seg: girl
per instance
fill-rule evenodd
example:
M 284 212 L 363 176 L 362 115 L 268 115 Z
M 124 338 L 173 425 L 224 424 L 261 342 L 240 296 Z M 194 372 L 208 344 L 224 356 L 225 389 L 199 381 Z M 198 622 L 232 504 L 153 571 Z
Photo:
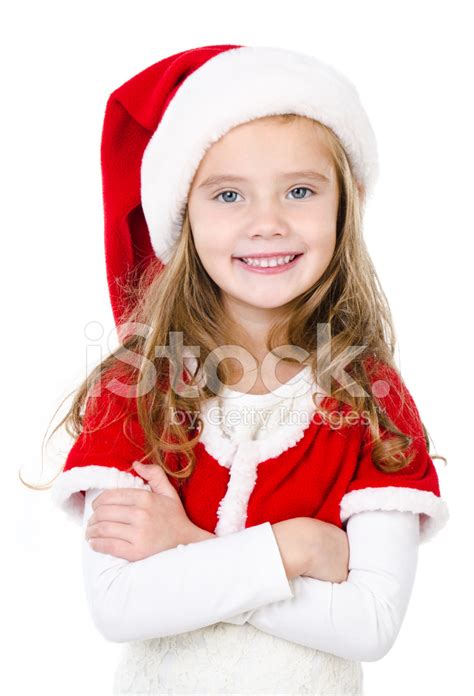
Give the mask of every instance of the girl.
M 82 525 L 85 587 L 93 621 L 106 640 L 126 643 L 114 679 L 114 693 L 363 694 L 362 661 L 379 660 L 390 650 L 400 630 L 414 583 L 419 543 L 432 538 L 448 519 L 425 427 L 394 362 L 394 333 L 390 313 L 362 236 L 362 210 L 377 178 L 377 152 L 374 134 L 354 86 L 334 68 L 312 57 L 279 48 L 220 45 L 195 48 L 167 57 L 139 73 L 113 92 L 106 107 L 101 149 L 107 277 L 120 344 L 91 374 L 79 389 L 66 419 L 76 438 L 52 490 L 53 500 Z

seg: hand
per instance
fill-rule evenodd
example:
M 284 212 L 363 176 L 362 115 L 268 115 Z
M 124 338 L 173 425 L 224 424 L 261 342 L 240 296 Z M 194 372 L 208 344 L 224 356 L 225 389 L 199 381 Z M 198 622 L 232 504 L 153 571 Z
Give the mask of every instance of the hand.
M 338 583 L 346 581 L 348 576 L 349 546 L 346 532 L 335 525 L 320 520 L 307 518 L 308 522 L 309 543 L 305 569 L 302 575 L 325 581 Z
M 288 519 L 272 524 L 273 532 L 278 545 L 287 577 L 290 580 L 301 575 L 307 566 L 309 555 L 309 546 L 314 534 L 311 518 L 298 517 Z
M 196 534 L 196 526 L 189 519 L 177 491 L 168 479 L 165 472 L 160 466 L 152 464 L 147 465 L 136 462 L 133 467 L 150 485 L 151 491 L 128 488 L 117 488 L 102 492 L 92 503 L 93 513 L 88 522 L 86 536 L 94 550 L 131 561 L 140 560 L 183 543 L 188 543 Z

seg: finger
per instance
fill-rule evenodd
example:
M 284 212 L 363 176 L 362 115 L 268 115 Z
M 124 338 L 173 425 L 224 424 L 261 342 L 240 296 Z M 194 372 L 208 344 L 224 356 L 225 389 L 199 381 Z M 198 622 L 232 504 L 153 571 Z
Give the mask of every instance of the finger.
M 160 485 L 164 487 L 171 486 L 174 488 L 169 480 L 167 475 L 161 466 L 154 464 L 144 464 L 137 461 L 134 465 L 135 470 L 144 478 L 147 480 L 150 485 Z
M 122 540 L 118 539 L 92 539 L 89 543 L 90 546 L 94 551 L 114 556 L 131 562 L 136 560 L 136 552 L 133 545 Z
M 162 467 L 154 464 L 142 464 L 138 462 L 134 462 L 134 467 L 138 474 L 147 481 L 153 493 L 169 497 L 174 498 L 178 495 L 173 485 L 168 478 Z
M 117 488 L 104 491 L 93 500 L 91 506 L 94 511 L 100 506 L 103 505 L 117 504 L 122 505 L 139 505 L 146 497 L 149 492 L 141 489 L 123 488 Z
M 104 522 L 100 522 L 90 525 L 86 530 L 86 539 L 90 540 L 93 539 L 116 539 L 132 544 L 136 536 L 136 532 L 132 525 L 118 522 L 112 522 L 106 521 Z
M 120 522 L 130 524 L 137 520 L 137 512 L 142 509 L 127 505 L 121 505 L 107 504 L 102 506 L 101 506 L 89 517 L 88 526 L 103 521 Z

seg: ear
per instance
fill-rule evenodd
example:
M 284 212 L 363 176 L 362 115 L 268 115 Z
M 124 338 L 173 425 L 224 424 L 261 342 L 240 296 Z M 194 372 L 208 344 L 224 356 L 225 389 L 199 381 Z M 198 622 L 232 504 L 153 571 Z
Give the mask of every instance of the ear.
M 360 201 L 361 204 L 364 204 L 365 200 L 366 190 L 364 186 L 360 183 L 357 183 L 357 188 L 359 193 Z

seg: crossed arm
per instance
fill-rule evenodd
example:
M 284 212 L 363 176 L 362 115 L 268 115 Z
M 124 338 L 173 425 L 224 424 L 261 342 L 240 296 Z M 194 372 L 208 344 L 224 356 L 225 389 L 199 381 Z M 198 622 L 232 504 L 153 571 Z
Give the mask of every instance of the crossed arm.
M 191 631 L 220 621 L 242 625 L 247 621 L 260 630 L 284 639 L 348 659 L 371 661 L 381 659 L 392 646 L 400 630 L 411 594 L 417 566 L 419 535 L 419 515 L 409 512 L 377 510 L 361 512 L 349 518 L 346 530 L 350 547 L 349 572 L 346 582 L 334 583 L 303 576 L 288 580 L 280 551 L 269 522 L 223 537 L 216 537 L 166 550 L 133 563 L 117 557 L 94 551 L 83 538 L 83 567 L 87 599 L 95 625 L 106 639 L 116 642 L 142 640 Z M 92 513 L 91 502 L 103 489 L 91 489 L 86 493 L 83 529 Z

